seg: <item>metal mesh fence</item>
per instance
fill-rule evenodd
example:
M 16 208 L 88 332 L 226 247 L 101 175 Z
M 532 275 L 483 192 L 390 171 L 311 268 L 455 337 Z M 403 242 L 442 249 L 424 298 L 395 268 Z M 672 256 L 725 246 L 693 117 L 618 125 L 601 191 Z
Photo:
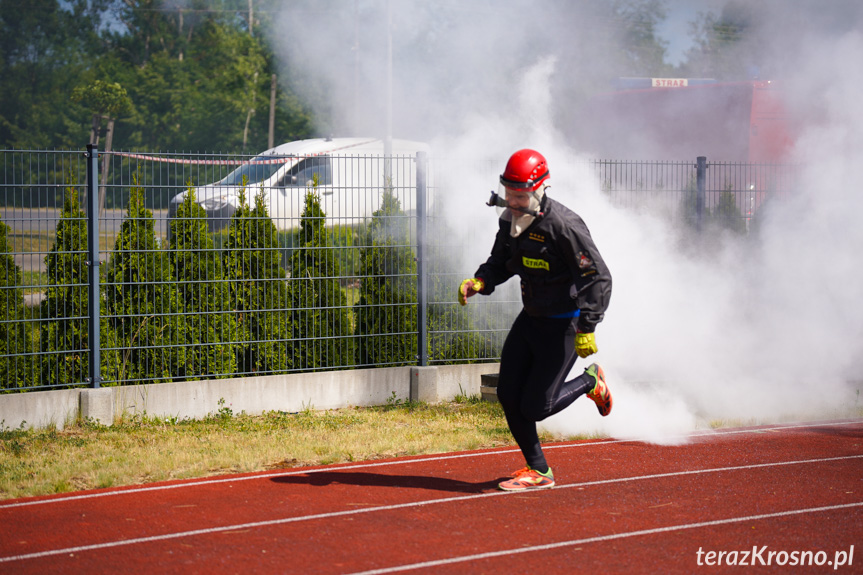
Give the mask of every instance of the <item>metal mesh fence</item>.
M 786 198 L 793 188 L 797 172 L 796 166 L 785 164 L 712 162 L 703 164 L 704 189 L 698 190 L 698 162 L 665 161 L 637 162 L 633 161 L 590 160 L 589 164 L 600 183 L 601 188 L 610 198 L 614 205 L 634 210 L 647 210 L 664 215 L 683 226 L 697 227 L 699 217 L 705 226 L 746 234 L 757 219 L 764 216 L 769 201 L 780 201 Z
M 381 366 L 496 360 L 512 320 L 520 308 L 517 281 L 501 286 L 493 296 L 463 308 L 456 303 L 455 288 L 480 262 L 460 262 L 467 241 L 491 245 L 492 231 L 483 229 L 474 239 L 450 229 L 434 203 L 456 186 L 435 171 L 436 160 L 412 155 L 283 156 L 264 162 L 234 155 L 109 153 L 96 158 L 78 151 L 0 151 L 0 258 L 0 306 L 0 390 L 31 390 L 73 386 L 130 384 Z M 790 192 L 794 172 L 790 166 L 715 163 L 702 168 L 702 185 L 693 162 L 630 162 L 590 160 L 587 164 L 612 203 L 625 209 L 660 211 L 683 226 L 713 226 L 746 234 L 766 205 Z

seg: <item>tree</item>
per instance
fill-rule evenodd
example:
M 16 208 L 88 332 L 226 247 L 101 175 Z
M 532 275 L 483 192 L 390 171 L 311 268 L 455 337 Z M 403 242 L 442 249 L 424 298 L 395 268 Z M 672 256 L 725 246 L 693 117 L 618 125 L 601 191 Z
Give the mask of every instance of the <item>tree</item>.
M 298 245 L 291 258 L 291 303 L 294 313 L 292 322 L 293 330 L 293 356 L 295 366 L 307 369 L 326 367 L 344 367 L 349 365 L 353 358 L 350 334 L 351 330 L 347 309 L 347 299 L 339 283 L 341 273 L 329 233 L 325 225 L 325 216 L 314 188 L 306 193 L 305 206 L 301 219 Z
M 225 273 L 231 289 L 231 307 L 235 314 L 241 347 L 238 360 L 238 372 L 262 374 L 286 371 L 293 366 L 288 350 L 291 333 L 290 314 L 290 299 L 286 282 L 286 271 L 281 267 L 277 230 L 268 213 L 263 188 L 256 194 L 254 209 L 247 206 L 244 185 L 240 192 L 239 206 L 231 221 L 225 246 Z
M 664 61 L 668 43 L 658 37 L 657 30 L 658 25 L 667 16 L 661 0 L 626 0 L 615 3 L 616 18 L 624 24 L 621 31 L 621 50 L 626 59 L 626 73 L 639 76 L 652 75 L 662 75 L 668 68 Z
M 120 357 L 120 379 L 143 382 L 166 381 L 185 374 L 185 324 L 179 320 L 178 298 L 169 253 L 158 248 L 152 214 L 144 205 L 144 190 L 135 179 L 130 191 L 127 213 L 117 237 L 106 275 L 107 319 L 117 334 Z
M 119 10 L 114 11 L 115 25 L 109 35 L 114 48 L 134 67 L 145 68 L 154 54 L 164 53 L 183 62 L 186 47 L 196 28 L 202 18 L 211 18 L 211 13 L 199 2 L 193 2 L 204 11 L 185 11 L 183 6 L 178 6 L 175 12 L 164 6 L 162 0 L 124 0 Z
M 410 245 L 410 233 L 406 216 L 401 209 L 399 201 L 390 190 L 385 190 L 381 208 L 375 212 L 366 234 L 360 258 L 360 274 L 363 278 L 361 283 L 359 300 L 355 307 L 358 365 L 386 365 L 414 363 L 417 356 L 417 320 L 416 263 Z
M 27 149 L 80 147 L 80 108 L 69 105 L 70 90 L 105 46 L 99 39 L 109 0 L 33 0 L 25 2 L 0 1 L 0 83 L 0 147 Z
M 214 375 L 218 377 L 228 377 L 236 371 L 237 362 L 237 331 L 236 320 L 231 312 L 229 287 L 224 277 L 223 261 L 207 229 L 206 212 L 196 201 L 194 188 L 190 182 L 183 202 L 178 208 L 175 218 L 171 221 L 170 238 L 170 255 L 176 279 L 181 320 L 186 324 L 184 332 L 186 353 L 183 373 L 187 378 Z
M 722 81 L 750 80 L 759 76 L 764 71 L 760 70 L 765 53 L 764 42 L 768 40 L 755 32 L 755 4 L 733 0 L 724 6 L 719 16 L 711 12 L 699 13 L 699 18 L 691 24 L 690 36 L 692 36 L 694 45 L 686 54 L 687 59 L 683 66 L 683 72 L 691 76 L 712 77 Z
M 113 123 L 119 115 L 126 113 L 132 108 L 132 104 L 125 89 L 116 82 L 111 83 L 97 80 L 95 82 L 75 88 L 72 93 L 72 101 L 83 103 L 92 111 L 92 129 L 90 143 L 97 146 L 99 142 L 101 121 L 105 118 L 108 122 L 108 129 L 109 139 L 113 129 Z M 110 151 L 110 142 L 105 150 Z
M 226 108 L 233 111 L 237 118 L 245 117 L 242 134 L 242 143 L 241 152 L 246 154 L 249 135 L 249 125 L 260 101 L 267 101 L 260 98 L 262 86 L 259 81 L 263 76 L 266 63 L 263 51 L 258 43 L 249 35 L 237 33 L 230 33 L 226 30 L 217 28 L 212 31 L 217 34 L 222 48 L 227 54 L 228 65 L 216 68 L 219 76 L 218 80 L 224 86 L 231 86 L 233 90 L 223 90 L 219 93 L 232 95 L 225 103 Z
M 189 149 L 201 151 L 234 151 L 259 150 L 267 148 L 269 129 L 268 114 L 254 112 L 269 102 L 269 79 L 275 71 L 274 57 L 260 39 L 251 37 L 232 21 L 224 21 L 211 15 L 217 12 L 207 12 L 207 18 L 196 14 L 194 24 L 190 25 L 191 15 L 186 15 L 182 42 L 176 37 L 179 27 L 176 22 L 163 25 L 147 20 L 147 25 L 159 36 L 159 46 L 150 46 L 144 55 L 139 44 L 128 36 L 116 37 L 118 55 L 106 56 L 100 60 L 100 74 L 113 78 L 127 87 L 136 105 L 135 112 L 118 127 L 116 137 L 127 146 L 140 146 L 152 149 Z M 275 138 L 284 141 L 311 136 L 312 116 L 287 85 L 280 93 L 275 112 Z M 171 19 L 170 13 L 163 13 L 161 18 Z M 136 16 L 129 23 L 139 22 Z M 132 64 L 140 58 L 142 64 Z
M 88 97 L 72 100 L 73 88 L 103 92 L 113 86 L 124 86 L 135 106 L 125 112 L 113 133 L 112 147 L 163 150 L 236 151 L 253 150 L 267 148 L 269 115 L 249 112 L 269 102 L 269 79 L 276 71 L 275 57 L 259 33 L 253 38 L 246 29 L 246 22 L 237 17 L 237 8 L 248 8 L 248 3 L 231 0 L 186 0 L 171 7 L 158 0 L 31 0 L 23 10 L 21 1 L 0 0 L 0 148 L 36 149 L 51 148 L 82 148 L 93 128 L 92 115 L 118 117 L 104 111 L 104 106 L 91 106 L 94 100 Z M 281 142 L 310 136 L 313 128 L 311 113 L 295 94 L 293 77 L 284 77 L 281 83 L 275 113 L 275 138 Z M 257 8 L 255 15 L 256 23 L 265 12 Z M 62 203 L 62 192 L 57 198 L 58 205 Z
M 92 113 L 92 126 L 90 140 L 90 144 L 98 147 L 100 136 L 102 120 L 107 120 L 106 141 L 104 149 L 107 153 L 112 150 L 114 129 L 115 122 L 119 116 L 128 112 L 132 107 L 132 103 L 125 90 L 117 82 L 110 83 L 99 80 L 94 82 L 74 89 L 72 95 L 72 100 L 78 102 L 85 102 Z M 107 181 L 109 162 L 109 154 L 104 154 L 102 159 L 101 178 L 101 185 L 99 195 L 99 214 L 103 212 L 105 205 L 105 185 Z
M 0 221 L 0 389 L 10 389 L 26 385 L 26 375 L 28 364 L 26 353 L 27 347 L 27 336 L 24 319 L 24 304 L 22 284 L 22 272 L 19 266 L 15 263 L 8 237 L 10 232 L 9 226 Z

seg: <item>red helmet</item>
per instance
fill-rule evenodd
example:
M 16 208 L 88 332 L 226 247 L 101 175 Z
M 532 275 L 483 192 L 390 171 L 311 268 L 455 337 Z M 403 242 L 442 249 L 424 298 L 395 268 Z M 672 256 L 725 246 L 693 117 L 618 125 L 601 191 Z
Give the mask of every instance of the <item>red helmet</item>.
M 549 178 L 549 172 L 546 160 L 539 152 L 529 149 L 523 149 L 514 153 L 510 158 L 503 173 L 500 177 L 500 182 L 503 186 L 513 189 L 520 189 L 532 191 L 537 190 L 543 181 Z

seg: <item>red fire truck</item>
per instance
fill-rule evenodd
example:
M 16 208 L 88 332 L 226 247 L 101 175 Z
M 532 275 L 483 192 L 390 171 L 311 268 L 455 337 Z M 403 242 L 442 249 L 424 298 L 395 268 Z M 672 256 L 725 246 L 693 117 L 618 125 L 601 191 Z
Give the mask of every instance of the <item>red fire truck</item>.
M 713 208 L 723 192 L 732 192 L 741 215 L 748 220 L 770 192 L 781 188 L 781 171 L 774 166 L 787 160 L 793 141 L 791 124 L 783 103 L 781 90 L 771 81 L 717 82 L 709 79 L 627 78 L 618 80 L 618 90 L 595 96 L 580 109 L 571 132 L 574 146 L 588 157 L 618 161 L 682 161 L 695 163 L 698 156 L 707 157 L 709 186 L 706 202 L 708 208 Z
M 706 155 L 709 162 L 744 162 L 751 163 L 780 162 L 784 160 L 792 142 L 790 131 L 780 92 L 771 81 L 754 81 L 723 83 L 701 79 L 638 78 L 620 80 L 618 85 L 626 89 L 596 95 L 585 105 L 575 119 L 575 145 L 592 157 L 641 160 L 687 160 Z

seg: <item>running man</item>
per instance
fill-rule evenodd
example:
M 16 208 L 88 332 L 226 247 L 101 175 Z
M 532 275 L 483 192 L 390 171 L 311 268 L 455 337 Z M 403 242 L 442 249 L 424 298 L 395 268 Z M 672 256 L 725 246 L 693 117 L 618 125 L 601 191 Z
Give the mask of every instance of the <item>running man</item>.
M 465 279 L 459 287 L 458 298 L 462 306 L 475 294 L 490 295 L 496 287 L 515 275 L 520 277 L 523 308 L 515 320 L 502 349 L 497 393 L 510 430 L 526 461 L 526 467 L 514 473 L 512 478 L 499 484 L 500 489 L 510 491 L 553 487 L 555 477 L 544 456 L 538 436 L 536 423 L 563 410 L 584 394 L 594 401 L 602 417 L 612 410 L 612 399 L 601 367 L 594 362 L 572 380 L 565 379 L 579 357 L 585 358 L 597 352 L 594 332 L 608 306 L 612 288 L 611 276 L 582 219 L 567 207 L 549 197 L 549 169 L 545 158 L 535 150 L 522 149 L 511 156 L 500 179 L 499 193 L 493 194 L 489 204 L 502 208 L 498 229 L 489 259 L 477 269 L 473 278 Z

